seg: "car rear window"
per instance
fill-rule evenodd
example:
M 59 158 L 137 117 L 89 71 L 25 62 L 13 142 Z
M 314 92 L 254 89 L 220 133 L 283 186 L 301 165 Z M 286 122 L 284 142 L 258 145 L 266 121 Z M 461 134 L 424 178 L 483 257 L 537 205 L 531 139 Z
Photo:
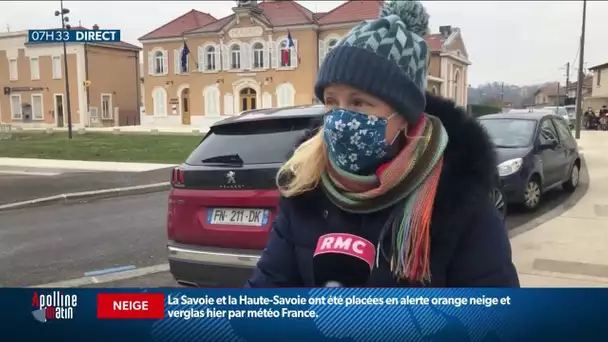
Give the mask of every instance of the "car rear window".
M 259 121 L 237 123 L 213 127 L 211 131 L 186 160 L 186 164 L 193 165 L 205 165 L 204 160 L 226 156 L 237 156 L 245 164 L 263 164 L 284 163 L 295 147 L 303 138 L 307 130 L 313 127 L 313 121 L 308 118 L 263 120 Z

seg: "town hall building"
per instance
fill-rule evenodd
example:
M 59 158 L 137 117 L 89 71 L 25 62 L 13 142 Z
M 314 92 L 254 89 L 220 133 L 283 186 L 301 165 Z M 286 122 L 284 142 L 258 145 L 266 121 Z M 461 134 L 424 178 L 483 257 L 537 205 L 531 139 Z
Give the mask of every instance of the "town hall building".
M 218 19 L 209 14 L 193 10 L 152 31 L 139 39 L 143 45 L 144 59 L 142 95 L 144 106 L 141 123 L 145 125 L 166 126 L 184 125 L 207 126 L 220 119 L 252 109 L 280 107 L 318 103 L 313 90 L 317 71 L 325 56 L 345 34 L 362 21 L 375 18 L 384 1 L 348 1 L 326 13 L 314 13 L 295 1 L 237 1 L 231 15 Z M 438 33 L 425 37 L 431 51 L 428 90 L 452 99 L 460 105 L 466 105 L 467 91 L 467 69 L 471 64 L 459 29 L 443 25 Z

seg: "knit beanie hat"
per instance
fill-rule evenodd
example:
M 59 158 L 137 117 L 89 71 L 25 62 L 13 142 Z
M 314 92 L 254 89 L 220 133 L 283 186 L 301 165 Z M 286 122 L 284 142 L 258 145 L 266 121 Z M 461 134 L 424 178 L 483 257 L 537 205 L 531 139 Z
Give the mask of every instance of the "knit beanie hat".
M 345 84 L 378 97 L 391 106 L 411 124 L 417 123 L 425 108 L 425 93 L 427 85 L 427 64 L 429 52 L 423 36 L 427 33 L 429 16 L 419 1 L 392 0 L 384 4 L 377 19 L 363 22 L 353 29 L 337 43 L 335 48 L 326 55 L 318 73 L 315 88 L 315 94 L 320 101 L 324 103 L 324 88 L 331 84 Z

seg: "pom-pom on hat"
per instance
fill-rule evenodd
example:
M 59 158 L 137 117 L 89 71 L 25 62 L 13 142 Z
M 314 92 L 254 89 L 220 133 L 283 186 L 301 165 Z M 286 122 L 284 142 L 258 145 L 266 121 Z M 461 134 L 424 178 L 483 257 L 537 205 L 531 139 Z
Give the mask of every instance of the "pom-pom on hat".
M 378 19 L 363 22 L 349 32 L 326 56 L 319 70 L 315 87 L 315 94 L 320 101 L 324 102 L 323 92 L 325 87 L 331 84 L 343 84 L 351 86 L 378 97 L 390 105 L 411 124 L 417 123 L 425 108 L 425 93 L 427 85 L 427 64 L 429 52 L 423 36 L 427 33 L 429 16 L 421 3 L 417 1 L 392 0 L 385 3 L 380 11 Z

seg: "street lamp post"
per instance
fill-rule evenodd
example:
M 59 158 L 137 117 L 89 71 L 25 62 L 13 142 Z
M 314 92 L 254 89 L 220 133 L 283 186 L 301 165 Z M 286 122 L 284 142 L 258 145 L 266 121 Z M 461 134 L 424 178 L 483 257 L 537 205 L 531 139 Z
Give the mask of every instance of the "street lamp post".
M 583 0 L 582 30 L 580 40 L 580 50 L 579 63 L 576 104 L 576 111 L 575 134 L 575 138 L 580 140 L 580 135 L 582 112 L 582 88 L 584 77 L 583 69 L 584 65 L 584 52 L 585 42 L 586 20 L 586 0 Z
M 71 106 L 68 70 L 67 51 L 66 42 L 67 41 L 63 40 L 63 52 L 64 68 L 64 72 L 66 93 L 67 103 L 66 101 L 67 107 L 68 135 L 69 139 L 72 139 L 72 129 Z M 69 19 L 66 15 L 70 12 L 69 9 L 63 7 L 63 1 L 61 0 L 60 3 L 60 11 L 55 11 L 55 16 L 61 16 L 62 28 L 64 30 L 70 30 Z

